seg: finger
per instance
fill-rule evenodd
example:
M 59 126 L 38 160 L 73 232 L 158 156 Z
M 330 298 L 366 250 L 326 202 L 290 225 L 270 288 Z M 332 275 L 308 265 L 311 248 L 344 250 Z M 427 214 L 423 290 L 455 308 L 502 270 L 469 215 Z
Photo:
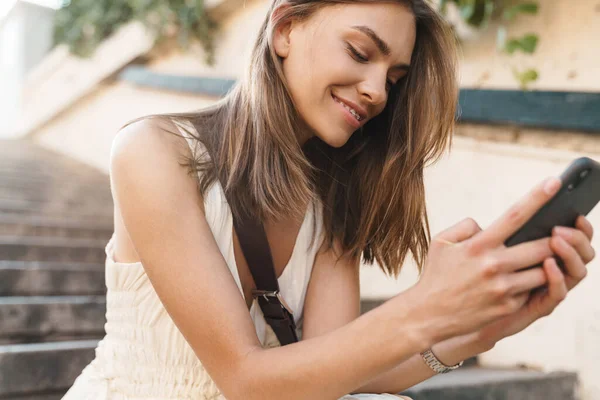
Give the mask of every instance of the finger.
M 586 234 L 582 231 L 574 228 L 557 226 L 553 230 L 553 236 L 558 235 L 576 250 L 585 264 L 589 263 L 595 256 L 595 252 L 590 243 L 590 240 Z
M 436 241 L 447 244 L 455 244 L 466 240 L 470 238 L 477 233 L 481 231 L 481 227 L 477 223 L 476 221 L 471 218 L 467 218 L 438 234 L 434 239 Z
M 568 291 L 564 277 L 564 276 L 557 264 L 555 259 L 549 258 L 544 262 L 543 267 L 547 275 L 548 287 L 546 294 L 547 302 L 548 302 L 546 311 L 550 312 L 561 302 L 566 298 Z
M 570 289 L 577 285 L 587 274 L 587 269 L 581 258 L 574 248 L 565 241 L 565 240 L 558 236 L 553 236 L 551 239 L 551 246 L 557 256 L 563 261 L 565 268 L 565 272 L 570 279 L 569 288 Z
M 532 321 L 540 318 L 549 315 L 566 296 L 568 292 L 564 278 L 564 277 L 554 258 L 549 258 L 545 260 L 541 269 L 544 271 L 548 283 L 546 287 L 534 290 L 532 293 L 529 303 L 529 307 L 534 316 Z
M 547 276 L 542 268 L 534 268 L 529 270 L 513 273 L 509 275 L 508 280 L 510 289 L 508 294 L 512 295 L 522 294 L 526 291 L 529 296 L 529 292 L 544 285 L 548 282 Z
M 503 267 L 506 271 L 512 272 L 529 267 L 541 265 L 544 260 L 554 255 L 554 252 L 550 245 L 550 237 L 527 242 L 526 242 L 513 246 L 504 248 L 499 252 L 500 262 Z
M 591 242 L 593 238 L 594 231 L 593 227 L 589 221 L 585 216 L 581 215 L 577 218 L 576 222 L 575 227 L 583 232 Z
M 518 309 L 520 309 L 527 304 L 530 298 L 531 294 L 528 292 L 524 292 L 514 297 L 519 305 Z
M 474 239 L 492 245 L 499 245 L 503 243 L 523 225 L 546 203 L 553 197 L 560 188 L 561 182 L 560 178 L 552 177 L 540 183 L 531 191 L 512 206 L 486 229 L 479 233 Z

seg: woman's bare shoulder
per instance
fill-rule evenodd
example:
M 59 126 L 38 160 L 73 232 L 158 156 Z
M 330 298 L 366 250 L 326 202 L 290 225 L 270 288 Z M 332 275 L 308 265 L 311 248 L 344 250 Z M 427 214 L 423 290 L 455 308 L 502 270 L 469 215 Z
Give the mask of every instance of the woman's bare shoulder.
M 242 398 L 236 395 L 241 370 L 232 366 L 243 366 L 247 354 L 261 347 L 243 297 L 213 235 L 205 215 L 199 206 L 199 192 L 196 183 L 189 177 L 177 158 L 177 141 L 165 135 L 161 126 L 151 121 L 141 121 L 130 125 L 118 133 L 113 146 L 110 165 L 113 194 L 125 227 L 135 250 L 153 287 L 169 315 L 221 390 L 230 398 Z
M 150 201 L 153 209 L 158 212 L 159 207 L 164 208 L 160 212 L 162 216 L 176 209 L 189 215 L 199 210 L 203 215 L 205 211 L 202 195 L 197 189 L 196 180 L 190 176 L 189 170 L 180 165 L 182 157 L 191 157 L 189 147 L 172 122 L 156 118 L 138 120 L 121 129 L 117 134 L 111 148 L 110 166 L 111 188 L 114 200 L 115 224 L 114 255 L 119 261 L 133 262 L 141 260 L 131 239 L 130 230 L 138 228 L 149 229 L 156 223 L 149 214 L 142 218 L 136 224 L 127 226 L 123 220 L 142 211 L 144 207 L 141 201 Z
M 164 117 L 150 117 L 137 120 L 120 129 L 113 142 L 111 150 L 111 159 L 117 155 L 127 154 L 129 156 L 133 156 L 137 159 L 161 157 L 172 158 L 179 158 L 182 156 L 190 157 L 191 153 L 190 149 L 177 126 L 171 119 Z

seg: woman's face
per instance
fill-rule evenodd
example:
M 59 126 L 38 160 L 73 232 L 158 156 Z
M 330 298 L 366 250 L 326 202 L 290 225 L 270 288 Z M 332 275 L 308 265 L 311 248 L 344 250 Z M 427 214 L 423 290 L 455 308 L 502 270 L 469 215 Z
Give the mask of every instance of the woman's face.
M 409 9 L 399 3 L 357 3 L 336 5 L 324 7 L 306 20 L 286 23 L 274 33 L 275 52 L 283 59 L 283 69 L 296 107 L 300 115 L 318 137 L 331 146 L 339 147 L 345 144 L 354 131 L 384 110 L 390 87 L 404 77 L 410 64 L 416 35 L 414 16 Z

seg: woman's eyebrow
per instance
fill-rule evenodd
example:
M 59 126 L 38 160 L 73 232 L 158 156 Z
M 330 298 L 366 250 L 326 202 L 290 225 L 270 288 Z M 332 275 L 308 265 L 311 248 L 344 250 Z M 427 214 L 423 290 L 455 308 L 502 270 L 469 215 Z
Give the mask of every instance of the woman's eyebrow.
M 356 30 L 368 36 L 375 44 L 378 49 L 383 55 L 388 56 L 392 53 L 387 43 L 370 28 L 366 26 L 362 25 L 360 26 L 352 26 L 352 29 Z M 397 65 L 393 67 L 395 69 L 408 70 L 411 65 L 404 63 Z

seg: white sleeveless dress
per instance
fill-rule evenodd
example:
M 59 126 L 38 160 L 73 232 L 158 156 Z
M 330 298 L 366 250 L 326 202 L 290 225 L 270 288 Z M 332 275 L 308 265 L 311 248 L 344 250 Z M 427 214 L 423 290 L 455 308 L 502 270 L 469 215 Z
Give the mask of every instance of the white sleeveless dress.
M 105 278 L 107 290 L 106 334 L 95 350 L 95 358 L 83 371 L 62 400 L 148 400 L 155 399 L 226 400 L 166 311 L 147 276 L 141 262 L 125 263 L 115 261 L 113 253 L 114 234 L 106 246 Z M 320 210 L 309 207 L 301 227 L 289 261 L 278 281 L 282 295 L 293 312 L 297 328 L 298 337 L 302 338 L 302 320 L 305 297 L 318 245 L 310 246 L 311 238 L 321 236 Z M 243 297 L 243 292 L 234 256 L 232 234 L 232 216 L 220 184 L 216 182 L 209 189 L 205 196 L 205 212 L 208 223 L 227 265 Z M 280 346 L 275 334 L 265 321 L 256 299 L 252 304 L 250 312 L 260 342 L 264 348 Z M 344 396 L 343 400 L 374 400 L 397 399 L 401 396 L 385 394 L 357 394 Z M 317 219 L 317 232 L 313 232 L 313 218 Z M 191 147 L 197 144 L 189 140 Z

